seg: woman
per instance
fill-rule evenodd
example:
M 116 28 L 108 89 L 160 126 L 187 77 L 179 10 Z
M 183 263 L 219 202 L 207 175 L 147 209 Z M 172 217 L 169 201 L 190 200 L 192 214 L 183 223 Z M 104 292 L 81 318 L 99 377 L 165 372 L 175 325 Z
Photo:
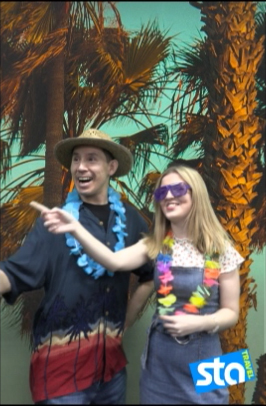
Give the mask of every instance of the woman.
M 82 246 L 86 253 L 109 270 L 115 272 L 123 269 L 127 271 L 140 266 L 150 258 L 154 259 L 155 266 L 154 281 L 157 294 L 157 306 L 148 334 L 146 346 L 141 357 L 140 400 L 141 404 L 228 404 L 228 389 L 224 388 L 199 394 L 195 390 L 189 364 L 222 354 L 218 332 L 235 325 L 238 319 L 240 286 L 238 268 L 244 260 L 234 248 L 227 234 L 218 220 L 212 208 L 205 183 L 197 171 L 185 166 L 175 166 L 167 169 L 159 178 L 154 194 L 155 216 L 153 232 L 131 247 L 115 252 L 110 251 L 91 235 L 69 214 L 57 208 L 50 210 L 32 201 L 31 206 L 40 210 L 46 227 L 52 233 L 70 233 Z

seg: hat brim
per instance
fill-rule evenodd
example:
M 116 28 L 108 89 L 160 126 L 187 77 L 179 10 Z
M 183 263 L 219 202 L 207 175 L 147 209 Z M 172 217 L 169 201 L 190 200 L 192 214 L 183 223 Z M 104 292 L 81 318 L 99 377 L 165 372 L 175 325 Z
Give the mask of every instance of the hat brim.
M 128 149 L 123 146 L 112 141 L 105 140 L 97 138 L 69 138 L 59 142 L 54 149 L 54 153 L 56 158 L 66 169 L 70 169 L 72 158 L 73 149 L 78 146 L 92 146 L 98 148 L 103 149 L 111 153 L 114 158 L 118 161 L 118 166 L 117 170 L 114 175 L 117 177 L 126 175 L 131 169 L 133 164 L 133 158 L 131 153 Z

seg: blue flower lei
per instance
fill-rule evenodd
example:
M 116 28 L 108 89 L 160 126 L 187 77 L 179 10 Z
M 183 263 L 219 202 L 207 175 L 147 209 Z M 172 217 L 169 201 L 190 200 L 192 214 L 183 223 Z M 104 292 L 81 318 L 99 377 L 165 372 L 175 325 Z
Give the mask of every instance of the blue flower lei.
M 83 249 L 80 243 L 69 233 L 65 233 L 66 239 L 66 244 L 70 249 L 70 254 L 76 255 L 78 256 L 77 261 L 78 266 L 82 268 L 87 274 L 92 276 L 96 280 L 106 272 L 109 276 L 113 276 L 113 272 L 108 271 L 101 265 L 88 256 L 87 254 L 83 253 Z M 126 222 L 125 209 L 120 199 L 120 194 L 116 192 L 110 187 L 108 189 L 108 200 L 110 204 L 110 208 L 116 213 L 116 222 L 112 229 L 116 235 L 118 240 L 114 248 L 115 253 L 125 247 L 124 237 L 128 235 L 124 230 L 126 227 L 125 220 Z M 78 194 L 75 188 L 69 193 L 62 209 L 70 213 L 77 221 L 79 218 L 79 209 L 81 204 L 83 203 Z

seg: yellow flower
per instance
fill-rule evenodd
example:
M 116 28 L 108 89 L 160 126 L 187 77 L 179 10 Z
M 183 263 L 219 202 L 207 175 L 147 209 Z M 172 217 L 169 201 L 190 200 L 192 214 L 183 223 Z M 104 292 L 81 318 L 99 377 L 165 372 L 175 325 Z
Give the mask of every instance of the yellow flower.
M 163 243 L 166 247 L 167 245 L 171 250 L 174 244 L 174 239 L 172 237 L 168 236 L 167 235 L 163 241 Z
M 177 299 L 175 295 L 171 294 L 168 295 L 164 298 L 158 299 L 158 302 L 164 306 L 165 307 L 169 307 L 174 303 L 175 303 Z
M 215 261 L 214 261 L 209 260 L 205 261 L 205 268 L 217 269 L 217 268 L 219 269 L 220 268 L 220 264 L 219 263 Z
M 203 297 L 199 296 L 197 296 L 193 294 L 189 300 L 190 304 L 191 303 L 198 308 L 202 308 L 206 303 L 206 301 Z

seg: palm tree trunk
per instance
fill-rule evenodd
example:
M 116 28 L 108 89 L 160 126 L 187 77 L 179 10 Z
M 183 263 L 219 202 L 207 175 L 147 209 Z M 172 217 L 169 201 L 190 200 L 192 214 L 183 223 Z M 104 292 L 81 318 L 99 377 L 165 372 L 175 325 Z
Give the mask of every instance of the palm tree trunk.
M 45 165 L 44 190 L 44 202 L 49 208 L 61 204 L 62 192 L 62 168 L 55 158 L 54 153 L 54 145 L 62 139 L 63 131 L 64 99 L 65 55 L 65 47 L 61 53 L 54 58 L 48 65 L 47 102 L 47 108 L 46 112 L 47 116 L 46 127 L 46 142 Z M 68 2 L 57 3 L 57 11 L 56 16 L 57 18 L 56 29 L 63 29 L 67 22 L 66 18 L 69 5 Z M 65 45 L 66 43 L 66 36 L 65 38 Z
M 233 352 L 247 347 L 246 340 L 247 314 L 249 308 L 253 305 L 252 300 L 254 296 L 251 287 L 252 280 L 249 276 L 251 261 L 251 237 L 257 229 L 256 225 L 251 227 L 255 214 L 250 204 L 255 196 L 254 190 L 261 177 L 257 167 L 258 152 L 255 146 L 261 137 L 258 119 L 254 113 L 256 102 L 255 76 L 263 53 L 262 41 L 255 43 L 255 2 L 191 2 L 195 6 L 200 8 L 205 25 L 202 29 L 207 35 L 206 44 L 209 57 L 209 65 L 210 79 L 207 85 L 210 100 L 208 108 L 210 121 L 209 128 L 204 137 L 205 160 L 203 170 L 203 175 L 208 185 L 212 196 L 213 204 L 222 223 L 235 242 L 236 248 L 245 259 L 240 271 L 241 286 L 240 309 L 240 315 L 237 325 L 221 334 L 222 346 L 225 353 Z M 244 404 L 245 384 L 229 386 L 231 404 Z
M 260 404 L 265 405 L 266 403 L 266 373 L 265 375 L 266 367 L 266 353 L 261 355 L 257 361 L 257 367 L 258 365 L 257 374 L 257 380 L 252 399 L 252 404 Z
M 64 53 L 62 52 L 51 62 L 48 69 L 50 72 L 47 93 L 48 91 L 47 100 L 47 117 L 46 140 L 45 167 L 44 192 L 44 202 L 49 208 L 60 204 L 61 202 L 62 187 L 61 183 L 62 173 L 62 168 L 55 158 L 53 151 L 55 144 L 62 139 L 63 129 L 64 96 Z

